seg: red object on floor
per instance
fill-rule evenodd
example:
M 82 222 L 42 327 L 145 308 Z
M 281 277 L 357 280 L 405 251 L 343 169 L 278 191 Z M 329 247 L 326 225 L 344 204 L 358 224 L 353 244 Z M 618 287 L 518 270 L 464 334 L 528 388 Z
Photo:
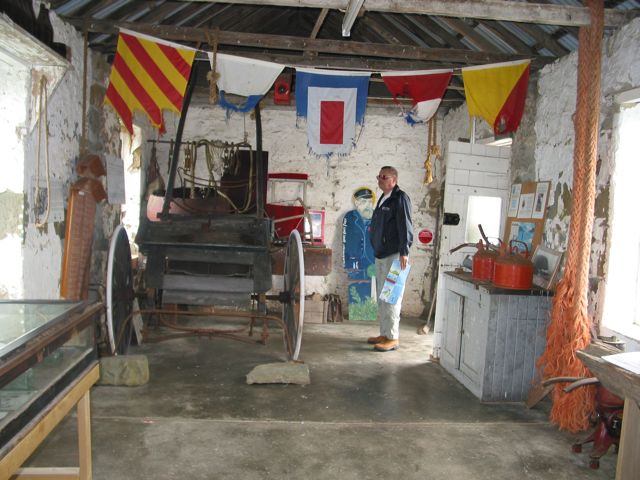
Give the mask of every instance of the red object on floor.
M 590 443 L 594 443 L 590 455 L 589 467 L 593 469 L 599 469 L 599 459 L 606 454 L 610 447 L 614 445 L 618 447 L 621 433 L 624 401 L 599 384 L 596 393 L 596 414 L 594 419 L 595 429 L 588 437 L 581 441 L 573 444 L 572 449 L 574 453 L 581 453 L 583 445 Z

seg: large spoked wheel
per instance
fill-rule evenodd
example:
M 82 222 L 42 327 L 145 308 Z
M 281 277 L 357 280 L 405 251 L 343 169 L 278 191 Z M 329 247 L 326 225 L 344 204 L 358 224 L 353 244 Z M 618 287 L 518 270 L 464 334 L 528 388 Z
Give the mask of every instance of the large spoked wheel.
M 126 354 L 132 341 L 133 329 L 131 314 L 133 309 L 134 296 L 133 277 L 131 266 L 131 254 L 128 236 L 123 226 L 117 225 L 111 239 L 108 257 L 106 297 L 106 320 L 110 351 L 113 355 Z
M 282 318 L 286 327 L 286 331 L 284 336 L 285 348 L 287 352 L 289 360 L 297 360 L 299 355 L 301 344 L 303 326 L 305 293 L 304 292 L 304 261 L 302 244 L 299 232 L 297 230 L 293 230 L 289 237 L 286 252 L 284 266 L 284 297 Z

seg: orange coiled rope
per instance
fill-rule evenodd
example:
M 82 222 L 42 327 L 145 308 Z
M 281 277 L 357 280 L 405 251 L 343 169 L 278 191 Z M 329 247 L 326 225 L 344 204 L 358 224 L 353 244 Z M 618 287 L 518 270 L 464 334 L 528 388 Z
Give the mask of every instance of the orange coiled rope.
M 564 276 L 558 285 L 553 301 L 550 324 L 547 331 L 547 346 L 538 363 L 543 369 L 544 378 L 563 376 L 592 376 L 576 356 L 576 351 L 589 345 L 591 341 L 591 321 L 588 316 L 588 281 L 594 211 L 598 132 L 600 104 L 601 49 L 604 11 L 603 0 L 587 0 L 592 23 L 587 27 L 581 27 L 579 33 L 577 96 L 574 124 L 575 132 L 573 185 L 573 205 L 569 231 L 568 250 Z M 589 418 L 595 407 L 595 387 L 581 387 L 567 394 L 562 391 L 563 385 L 556 385 L 553 392 L 553 405 L 549 419 L 562 429 L 574 432 L 586 429 L 589 424 Z

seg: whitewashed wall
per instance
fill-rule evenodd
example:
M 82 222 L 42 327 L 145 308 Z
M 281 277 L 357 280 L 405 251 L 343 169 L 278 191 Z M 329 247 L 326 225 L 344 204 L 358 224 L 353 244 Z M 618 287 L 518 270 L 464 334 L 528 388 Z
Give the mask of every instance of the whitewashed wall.
M 351 197 L 356 188 L 365 186 L 377 191 L 376 175 L 382 165 L 393 165 L 399 170 L 399 185 L 410 195 L 413 206 L 413 220 L 416 233 L 423 228 L 435 229 L 434 205 L 430 198 L 438 192 L 423 184 L 427 137 L 426 125 L 411 127 L 398 117 L 396 109 L 367 108 L 365 124 L 355 148 L 349 156 L 326 159 L 309 154 L 305 126 L 296 127 L 295 109 L 265 105 L 262 111 L 263 149 L 269 152 L 269 172 L 297 172 L 309 174 L 308 203 L 310 208 L 317 209 L 325 208 L 326 214 L 325 244 L 333 250 L 333 273 L 326 277 L 307 277 L 307 293 L 338 293 L 346 303 L 347 277 L 342 265 L 341 223 L 345 213 L 353 208 Z M 227 121 L 223 110 L 218 106 L 194 105 L 189 109 L 183 140 L 207 139 L 238 142 L 243 140 L 246 126 L 249 142 L 255 147 L 255 122 L 247 115 L 235 114 Z M 410 252 L 412 271 L 403 303 L 403 314 L 420 316 L 425 308 L 425 287 L 429 287 L 432 245 L 422 246 L 416 241 Z M 167 133 L 163 138 L 173 138 L 178 123 L 175 117 L 167 115 Z M 168 154 L 166 146 L 159 145 L 158 158 L 161 163 L 161 170 L 165 173 Z M 274 283 L 275 290 L 280 286 Z
M 80 153 L 80 143 L 82 131 L 82 110 L 83 62 L 83 41 L 81 36 L 72 26 L 61 21 L 55 14 L 50 14 L 54 32 L 54 41 L 66 44 L 71 50 L 71 67 L 49 97 L 48 106 L 50 175 L 53 183 L 60 185 L 60 189 L 51 192 L 62 194 L 63 198 L 52 199 L 65 205 L 68 199 L 69 186 L 77 179 L 75 169 Z M 23 262 L 24 294 L 25 298 L 59 298 L 59 293 L 64 231 L 64 220 L 49 223 L 46 229 L 40 231 L 34 227 L 32 213 L 25 230 Z M 119 143 L 118 137 L 113 137 L 113 132 L 120 132 L 115 116 L 107 114 L 106 118 L 110 117 L 111 127 L 103 132 L 95 131 L 96 123 L 91 124 L 88 130 L 95 129 L 87 136 L 100 138 L 94 145 L 98 145 L 98 149 L 89 149 L 94 153 L 103 153 L 109 150 L 117 150 Z M 37 144 L 37 128 L 26 138 L 25 153 L 25 168 L 27 172 L 35 171 Z M 91 55 L 88 82 L 90 86 L 97 80 L 101 85 L 106 85 L 105 68 L 96 72 L 95 65 L 101 61 Z M 96 224 L 101 225 L 105 220 L 113 218 L 113 208 L 101 206 L 98 208 Z M 103 257 L 104 245 L 98 245 L 94 250 L 94 261 Z M 101 99 L 88 98 L 88 113 L 92 112 L 89 105 L 92 101 L 99 104 L 99 112 L 103 111 Z M 92 275 L 101 282 L 103 275 L 92 266 Z M 27 175 L 25 179 L 26 186 L 30 186 L 30 180 Z M 102 78 L 94 79 L 93 74 L 97 74 Z M 101 269 L 100 265 L 105 262 L 100 261 L 97 268 Z M 108 220 L 107 224 L 112 224 L 114 220 Z M 29 202 L 33 201 L 29 196 Z
M 24 206 L 24 218 L 20 218 L 15 233 L 0 240 L 4 255 L 7 248 L 14 248 L 6 243 L 18 239 L 19 249 L 13 258 L 17 264 L 11 268 L 5 263 L 3 270 L 8 271 L 15 286 L 10 292 L 3 279 L 0 294 L 15 298 L 29 298 L 52 299 L 59 298 L 61 266 L 65 225 L 64 220 L 69 187 L 77 178 L 75 169 L 80 153 L 80 142 L 82 131 L 83 46 L 82 36 L 71 26 L 63 22 L 52 12 L 50 18 L 54 32 L 54 41 L 67 45 L 71 65 L 55 88 L 49 85 L 47 107 L 49 166 L 51 185 L 51 203 L 58 206 L 58 215 L 52 214 L 44 228 L 38 229 L 34 226 L 33 197 L 38 145 L 38 128 L 35 122 L 38 100 L 39 73 L 13 71 L 6 72 L 6 66 L 0 66 L 0 88 L 3 94 L 14 92 L 8 96 L 20 105 L 3 101 L 3 108 L 14 109 L 13 131 L 8 132 L 11 155 L 7 160 L 12 168 L 4 167 L 0 192 L 18 191 L 21 195 L 20 204 Z M 88 151 L 103 156 L 108 152 L 117 153 L 119 148 L 119 125 L 115 116 L 104 109 L 102 103 L 109 66 L 100 55 L 89 54 L 88 80 L 89 90 L 87 102 Z M 97 239 L 92 260 L 92 283 L 103 283 L 106 252 L 105 237 L 109 236 L 117 219 L 119 207 L 101 205 L 98 209 L 96 224 Z M 45 141 L 40 142 L 40 177 L 44 186 L 45 172 Z M 38 13 L 40 1 L 34 0 L 34 9 Z
M 573 176 L 572 167 L 574 140 L 572 115 L 575 111 L 577 75 L 577 55 L 575 53 L 560 61 L 543 69 L 539 84 L 539 100 L 535 125 L 538 141 L 536 148 L 536 169 L 540 179 L 551 179 L 553 193 L 550 197 L 551 215 L 546 225 L 545 240 L 553 248 L 566 249 L 566 245 L 572 198 L 570 192 Z M 613 103 L 613 96 L 619 92 L 640 86 L 640 21 L 636 19 L 605 40 L 603 46 L 602 69 L 602 88 L 598 158 L 596 207 L 594 224 L 590 275 L 593 279 L 590 297 L 590 311 L 599 320 L 601 313 L 602 281 L 606 272 L 606 261 L 611 171 L 614 163 L 614 154 L 612 140 L 613 117 L 619 108 Z
M 535 163 L 535 178 L 526 178 L 535 181 L 551 180 L 548 212 L 543 241 L 549 247 L 566 251 L 569 224 L 572 205 L 573 153 L 574 141 L 573 117 L 576 105 L 577 53 L 573 53 L 545 67 L 540 71 L 537 84 L 537 96 L 529 96 L 524 115 L 534 115 L 534 129 L 524 136 L 519 131 L 514 140 L 514 153 L 518 142 L 535 142 L 534 155 L 529 161 Z M 602 90 L 597 178 L 597 192 L 590 275 L 593 279 L 590 296 L 590 310 L 596 320 L 600 320 L 600 300 L 602 293 L 601 284 L 606 271 L 606 260 L 609 206 L 609 187 L 613 162 L 612 127 L 614 114 L 617 110 L 612 97 L 619 92 L 640 86 L 640 19 L 636 19 L 604 40 L 602 63 Z M 452 138 L 468 137 L 468 128 L 464 121 L 465 108 L 461 107 L 445 116 L 445 135 Z M 519 171 L 524 171 L 527 159 L 512 158 L 512 177 L 517 178 Z
M 0 298 L 16 298 L 22 296 L 23 288 L 22 275 L 15 275 L 22 270 L 22 250 L 23 224 L 22 220 L 24 153 L 22 141 L 23 129 L 16 129 L 16 124 L 26 124 L 27 108 L 22 98 L 29 85 L 30 71 L 15 59 L 0 53 L 0 140 L 3 146 L 3 173 L 0 177 L 0 198 L 2 198 L 2 210 L 0 214 L 0 229 L 2 233 L 0 240 L 0 249 L 2 253 L 3 267 L 0 271 Z

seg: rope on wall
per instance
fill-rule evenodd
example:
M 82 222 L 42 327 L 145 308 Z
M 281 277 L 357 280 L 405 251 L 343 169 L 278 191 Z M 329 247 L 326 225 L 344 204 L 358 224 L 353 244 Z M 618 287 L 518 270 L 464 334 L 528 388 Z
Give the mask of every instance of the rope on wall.
M 220 75 L 216 70 L 217 59 L 218 41 L 218 34 L 217 30 L 214 32 L 207 32 L 208 43 L 211 47 L 212 51 L 212 61 L 211 70 L 207 74 L 207 79 L 209 82 L 209 102 L 212 104 L 216 104 L 218 101 L 218 96 L 216 84 L 218 79 Z
M 440 148 L 437 144 L 437 119 L 435 115 L 428 121 L 428 136 L 427 157 L 424 164 L 425 168 L 425 176 L 423 182 L 426 185 L 430 184 L 433 180 L 433 161 L 436 161 L 442 158 Z
M 568 237 L 567 258 L 564 275 L 559 283 L 553 300 L 550 324 L 547 331 L 546 349 L 537 364 L 543 369 L 544 378 L 564 376 L 592 376 L 576 356 L 576 351 L 585 348 L 591 341 L 591 321 L 588 316 L 588 280 L 596 187 L 595 189 L 600 98 L 601 52 L 604 9 L 603 0 L 587 0 L 592 24 L 580 28 L 579 34 L 577 99 L 574 123 L 575 135 L 573 174 L 573 204 Z M 556 385 L 553 394 L 553 405 L 550 415 L 550 420 L 564 430 L 575 432 L 586 429 L 589 424 L 589 418 L 595 408 L 595 386 L 576 389 L 569 393 L 563 393 L 561 385 Z

